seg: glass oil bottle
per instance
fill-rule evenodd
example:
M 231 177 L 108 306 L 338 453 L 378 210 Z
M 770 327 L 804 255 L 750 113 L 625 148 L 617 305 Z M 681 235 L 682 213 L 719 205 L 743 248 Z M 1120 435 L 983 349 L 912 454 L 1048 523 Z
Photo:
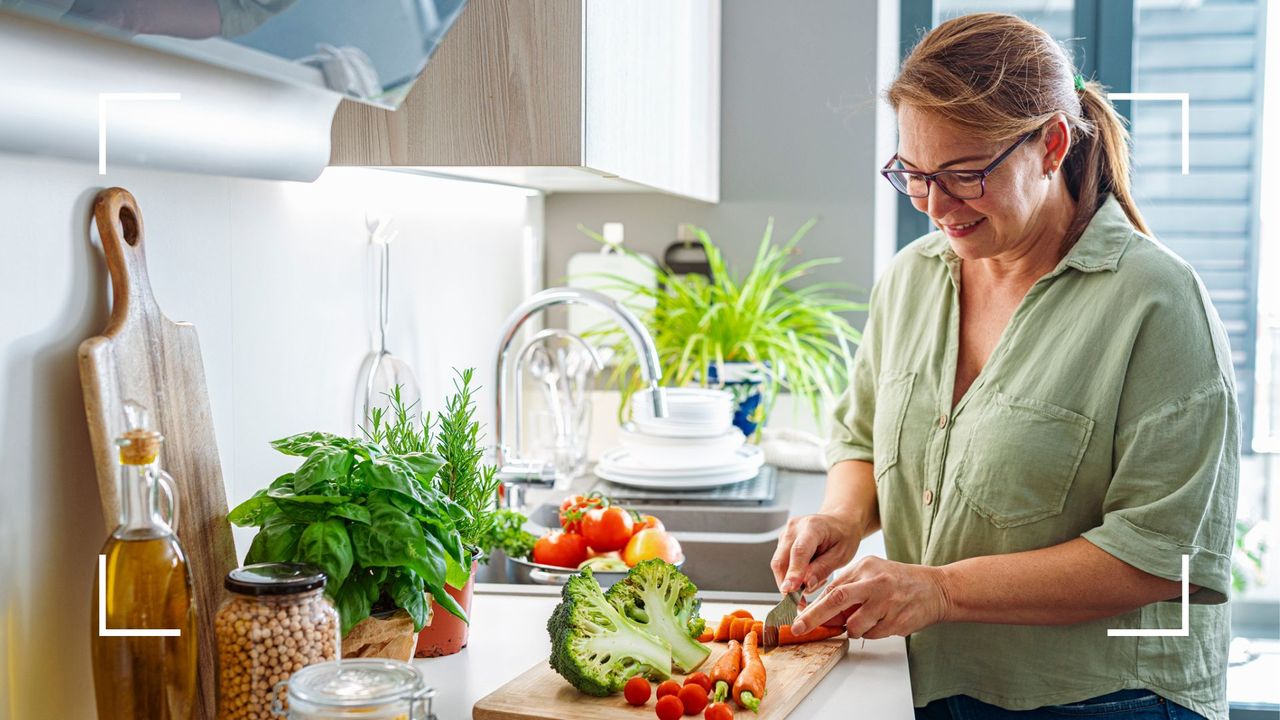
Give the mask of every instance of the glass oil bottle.
M 149 426 L 146 412 L 132 402 L 125 407 L 131 429 L 116 440 L 121 464 L 119 524 L 104 544 L 105 572 L 100 558 L 92 602 L 92 662 L 99 720 L 188 720 L 193 716 L 197 700 L 197 638 L 192 583 L 186 557 L 176 536 L 178 506 L 171 477 L 160 468 L 158 460 L 163 437 Z

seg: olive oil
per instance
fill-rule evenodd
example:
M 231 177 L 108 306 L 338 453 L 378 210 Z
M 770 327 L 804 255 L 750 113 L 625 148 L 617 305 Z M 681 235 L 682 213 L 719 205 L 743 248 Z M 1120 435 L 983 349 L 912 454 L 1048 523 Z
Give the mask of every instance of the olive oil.
M 99 720 L 189 720 L 195 714 L 197 685 L 197 642 L 193 590 L 187 562 L 172 525 L 176 524 L 177 506 L 170 479 L 157 464 L 161 435 L 146 428 L 127 431 L 117 442 L 121 449 L 120 523 L 104 544 L 105 571 L 96 575 L 93 598 L 91 652 Z M 134 428 L 144 428 L 145 414 L 138 413 Z M 177 631 L 169 634 L 135 634 L 139 631 Z M 105 623 L 100 615 L 105 584 Z M 125 633 L 119 636 L 101 632 L 103 628 Z M 161 515 L 162 498 L 166 500 L 167 518 Z

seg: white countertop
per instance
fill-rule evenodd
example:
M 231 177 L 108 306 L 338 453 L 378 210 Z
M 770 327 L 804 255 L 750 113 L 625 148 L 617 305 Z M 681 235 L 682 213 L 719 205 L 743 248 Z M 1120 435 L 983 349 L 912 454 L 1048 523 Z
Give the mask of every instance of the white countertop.
M 467 647 L 454 656 L 413 661 L 430 685 L 437 689 L 436 714 L 441 720 L 463 720 L 471 717 L 472 707 L 478 700 L 548 657 L 551 645 L 544 625 L 559 599 L 559 589 L 528 586 L 482 586 L 477 589 L 472 608 L 473 625 Z M 904 638 L 894 638 L 852 642 L 848 654 L 791 714 L 793 718 L 843 717 L 855 709 L 857 716 L 887 720 L 910 720 L 914 718 Z M 760 618 L 770 609 L 759 594 L 703 593 L 703 617 L 717 619 L 735 608 L 744 607 Z

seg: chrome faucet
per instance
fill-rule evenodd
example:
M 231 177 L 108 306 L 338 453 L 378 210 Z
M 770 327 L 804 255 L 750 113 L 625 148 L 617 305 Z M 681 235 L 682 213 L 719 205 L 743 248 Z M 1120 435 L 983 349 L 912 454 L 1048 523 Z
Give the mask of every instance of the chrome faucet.
M 655 417 L 667 417 L 665 395 L 658 386 L 662 375 L 658 354 L 651 335 L 634 313 L 613 299 L 599 292 L 580 288 L 557 287 L 544 290 L 532 296 L 509 315 L 502 329 L 497 355 L 494 389 L 496 462 L 506 488 L 505 503 L 509 506 L 518 506 L 514 484 L 549 486 L 555 477 L 526 465 L 518 465 L 511 462 L 518 452 L 518 446 L 513 449 L 505 446 L 504 397 L 507 388 L 508 362 L 511 346 L 521 327 L 532 315 L 555 305 L 578 304 L 596 307 L 603 311 L 621 326 L 636 350 L 641 377 L 648 384 Z M 516 417 L 516 438 L 520 437 L 521 418 Z

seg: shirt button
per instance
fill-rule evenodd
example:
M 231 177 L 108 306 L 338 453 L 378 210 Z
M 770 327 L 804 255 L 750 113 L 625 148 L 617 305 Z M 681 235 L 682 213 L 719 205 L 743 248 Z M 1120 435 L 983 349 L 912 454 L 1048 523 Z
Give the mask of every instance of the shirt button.
M 924 505 L 928 506 L 932 504 L 934 497 L 934 492 L 930 489 L 926 489 L 923 493 L 923 501 Z
M 948 421 L 948 416 L 944 414 L 940 416 L 938 423 L 939 428 L 944 429 L 946 428 Z

